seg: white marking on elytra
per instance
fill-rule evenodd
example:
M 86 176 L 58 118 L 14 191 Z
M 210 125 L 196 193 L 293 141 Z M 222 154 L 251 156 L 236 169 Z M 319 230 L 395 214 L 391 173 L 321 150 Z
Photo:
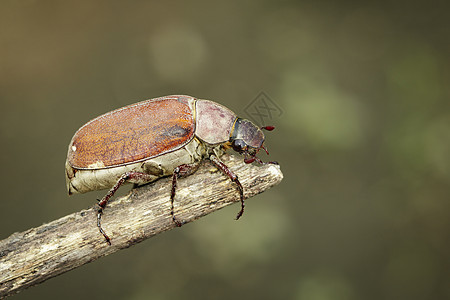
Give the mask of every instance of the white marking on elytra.
M 76 147 L 75 145 L 72 145 L 72 151 L 75 152 L 77 148 Z
M 105 167 L 105 164 L 101 161 L 95 161 L 97 162 L 88 165 L 88 168 L 96 169 L 100 169 Z

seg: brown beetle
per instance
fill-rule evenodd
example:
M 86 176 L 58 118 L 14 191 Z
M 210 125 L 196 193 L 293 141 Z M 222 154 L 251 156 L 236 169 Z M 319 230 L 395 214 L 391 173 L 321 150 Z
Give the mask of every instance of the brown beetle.
M 127 182 L 140 185 L 154 181 L 161 177 L 172 175 L 171 206 L 172 220 L 180 227 L 183 223 L 176 219 L 173 210 L 173 204 L 178 176 L 189 175 L 196 171 L 202 159 L 208 159 L 232 180 L 237 186 L 240 192 L 241 208 L 236 218 L 240 218 L 244 211 L 243 188 L 237 177 L 219 158 L 228 147 L 245 156 L 244 162 L 249 163 L 255 161 L 263 163 L 256 155 L 261 148 L 267 151 L 263 144 L 265 137 L 260 128 L 248 120 L 239 118 L 229 109 L 213 101 L 197 99 L 189 96 L 174 95 L 147 100 L 115 110 L 95 118 L 80 128 L 73 137 L 69 145 L 66 163 L 66 181 L 69 194 L 86 192 L 110 188 L 109 192 L 98 202 L 97 226 L 110 245 L 110 239 L 101 226 L 101 216 L 108 201 L 122 184 Z M 261 129 L 272 130 L 271 125 Z

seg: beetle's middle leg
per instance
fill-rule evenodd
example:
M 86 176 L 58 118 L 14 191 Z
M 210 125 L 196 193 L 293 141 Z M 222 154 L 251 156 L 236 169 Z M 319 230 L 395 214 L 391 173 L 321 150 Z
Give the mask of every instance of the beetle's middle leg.
M 194 162 L 196 163 L 187 164 L 183 164 L 175 168 L 173 172 L 172 178 L 172 182 L 171 197 L 170 196 L 171 204 L 171 214 L 173 222 L 175 223 L 177 227 L 181 227 L 184 223 L 179 221 L 175 218 L 174 211 L 174 199 L 176 190 L 177 182 L 178 177 L 182 177 L 187 176 L 195 172 L 199 168 L 200 164 L 200 162 Z
M 99 208 L 97 212 L 97 225 L 101 234 L 103 235 L 107 243 L 111 245 L 110 239 L 108 235 L 104 231 L 101 225 L 101 218 L 103 211 L 107 204 L 110 198 L 112 197 L 122 184 L 123 184 L 128 180 L 151 181 L 153 177 L 148 174 L 140 172 L 131 171 L 125 173 L 120 177 L 116 183 L 108 192 L 98 203 Z

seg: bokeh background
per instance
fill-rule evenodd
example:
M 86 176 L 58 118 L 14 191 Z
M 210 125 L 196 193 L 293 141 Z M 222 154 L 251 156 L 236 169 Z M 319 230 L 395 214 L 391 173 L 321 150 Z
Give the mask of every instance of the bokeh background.
M 248 201 L 245 216 L 238 222 L 233 220 L 238 207 L 234 205 L 181 228 L 160 235 L 131 248 L 86 265 L 17 294 L 15 299 L 176 299 L 305 299 L 309 300 L 374 299 L 450 299 L 450 42 L 450 22 L 445 1 L 203 1 L 59 1 L 1 0 L 0 5 L 0 154 L 1 172 L 0 239 L 91 206 L 103 192 L 68 197 L 65 190 L 64 163 L 68 144 L 74 132 L 91 118 L 113 109 L 145 99 L 172 94 L 185 94 L 220 102 L 245 118 L 262 90 L 281 111 L 264 117 L 267 125 L 276 125 L 276 130 L 266 135 L 270 156 L 260 155 L 265 160 L 278 160 L 286 177 L 280 185 Z

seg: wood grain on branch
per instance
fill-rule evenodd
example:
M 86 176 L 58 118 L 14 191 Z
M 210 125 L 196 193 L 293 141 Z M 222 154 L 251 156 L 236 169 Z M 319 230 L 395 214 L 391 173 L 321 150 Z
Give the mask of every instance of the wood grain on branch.
M 155 235 L 175 227 L 170 214 L 170 193 L 171 185 L 170 178 L 165 178 L 152 183 L 132 190 L 128 195 L 111 201 L 104 211 L 102 226 L 111 238 L 112 246 L 107 244 L 96 226 L 96 207 L 74 213 L 38 227 L 14 234 L 0 242 L 0 298 L 14 293 L 97 259 L 133 245 Z M 195 174 L 179 180 L 175 201 L 175 213 L 178 220 L 190 222 L 235 202 L 239 202 L 239 195 L 236 185 L 206 160 Z M 224 155 L 223 160 L 238 177 L 244 188 L 244 198 L 249 198 L 279 183 L 283 177 L 278 165 L 269 164 L 263 165 L 247 165 L 242 162 L 242 158 L 229 155 Z M 236 207 L 236 213 L 240 208 Z

